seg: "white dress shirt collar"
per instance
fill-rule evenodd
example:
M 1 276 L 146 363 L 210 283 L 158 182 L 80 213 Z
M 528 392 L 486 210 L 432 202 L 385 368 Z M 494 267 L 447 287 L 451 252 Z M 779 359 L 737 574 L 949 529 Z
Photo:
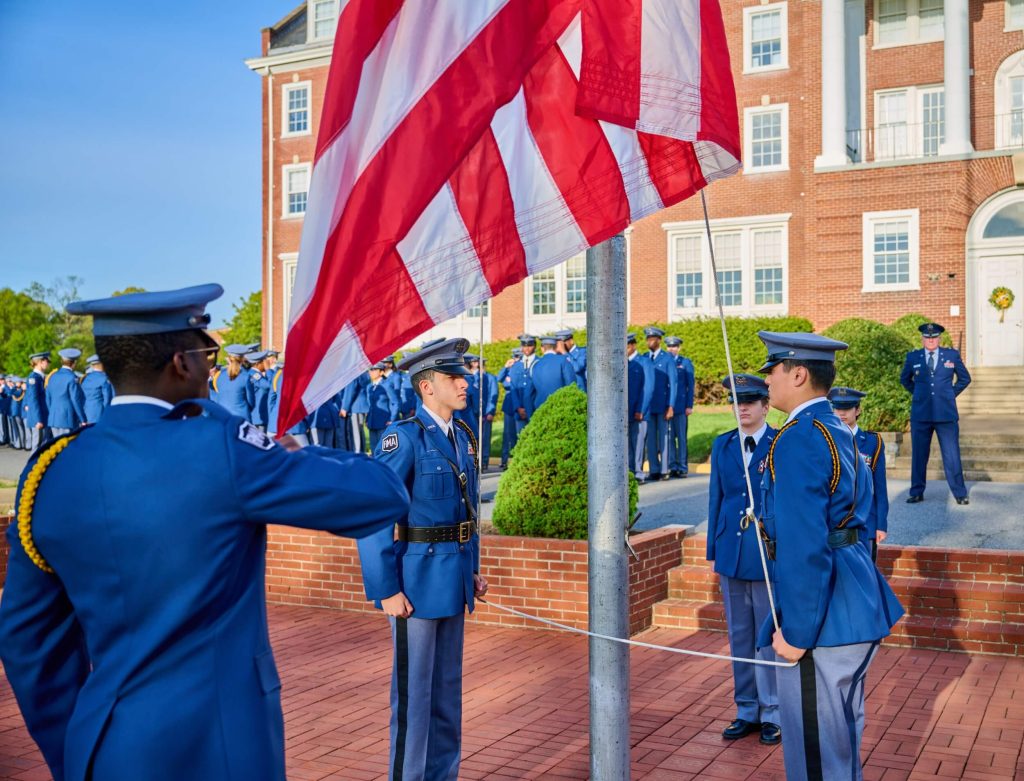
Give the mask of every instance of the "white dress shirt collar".
M 174 406 L 164 400 L 149 396 L 143 395 L 121 395 L 114 397 L 111 401 L 111 406 L 117 405 L 138 404 L 148 404 L 157 406 L 170 411 Z
M 447 422 L 446 422 L 436 413 L 428 407 L 424 405 L 423 408 L 437 424 L 441 430 L 443 434 L 447 437 L 453 425 L 453 418 Z
M 798 414 L 806 408 L 821 401 L 827 401 L 826 396 L 819 396 L 806 401 L 797 406 L 789 415 L 787 419 L 787 423 L 795 419 Z

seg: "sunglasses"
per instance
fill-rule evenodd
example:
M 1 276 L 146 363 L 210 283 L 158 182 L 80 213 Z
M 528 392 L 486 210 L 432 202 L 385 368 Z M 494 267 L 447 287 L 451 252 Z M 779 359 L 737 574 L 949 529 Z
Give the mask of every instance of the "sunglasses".
M 196 349 L 182 351 L 183 354 L 198 353 L 204 353 L 208 364 L 211 368 L 216 365 L 220 348 L 218 345 L 206 348 Z

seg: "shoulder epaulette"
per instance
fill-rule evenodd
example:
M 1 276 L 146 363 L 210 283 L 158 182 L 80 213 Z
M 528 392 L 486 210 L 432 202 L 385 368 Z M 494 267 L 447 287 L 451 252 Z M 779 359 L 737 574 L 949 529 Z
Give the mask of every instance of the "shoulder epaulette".
M 280 380 L 283 373 L 283 369 L 278 369 L 274 376 L 272 383 L 273 390 L 277 393 Z
M 59 369 L 53 369 L 47 375 L 44 380 L 44 387 L 48 387 L 49 382 L 52 377 Z
M 211 382 L 214 391 L 219 393 L 219 388 L 218 390 L 217 382 L 221 373 L 222 372 L 218 371 L 213 374 Z
M 871 469 L 873 473 L 876 469 L 879 459 L 882 455 L 883 447 L 883 440 L 881 434 L 877 432 L 872 432 L 876 438 L 876 445 L 874 453 L 871 460 Z

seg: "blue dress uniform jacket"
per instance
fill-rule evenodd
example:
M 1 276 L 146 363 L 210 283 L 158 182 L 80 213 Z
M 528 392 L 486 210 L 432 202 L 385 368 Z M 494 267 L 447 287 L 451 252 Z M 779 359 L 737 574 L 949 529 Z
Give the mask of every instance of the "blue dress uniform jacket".
M 216 377 L 217 402 L 234 415 L 250 421 L 251 411 L 248 392 L 248 386 L 251 382 L 248 371 L 242 370 L 233 380 L 230 376 L 226 369 Z
M 740 522 L 745 515 L 748 503 L 747 487 L 743 472 L 742 437 L 737 429 L 718 435 L 712 445 L 707 542 L 707 559 L 714 562 L 714 572 L 731 578 L 763 582 L 764 577 L 756 535 L 757 527 L 753 523 L 743 530 Z M 754 493 L 754 515 L 759 518 L 761 509 L 761 482 L 766 465 L 768 452 L 776 433 L 769 425 L 755 448 L 747 468 Z M 768 560 L 769 574 L 772 570 L 772 562 Z
M 250 408 L 250 421 L 256 425 L 266 426 L 268 418 L 268 397 L 270 389 L 270 382 L 265 373 L 252 369 L 249 373 L 249 383 L 246 388 L 246 401 Z
M 695 384 L 695 369 L 689 358 L 679 355 L 674 358 L 677 371 L 677 391 L 673 405 L 675 413 L 685 413 L 685 409 L 692 408 L 694 404 Z
M 575 376 L 575 380 L 578 387 L 586 393 L 587 388 L 587 380 L 586 376 L 587 366 L 587 352 L 586 347 L 574 346 L 573 349 L 566 355 L 572 366 Z
M 836 417 L 827 399 L 808 406 L 776 434 L 762 481 L 762 512 L 767 534 L 775 543 L 774 591 L 781 631 L 787 642 L 799 648 L 839 646 L 878 641 L 886 636 L 904 611 L 862 543 L 831 549 L 828 543 L 829 533 L 839 528 L 855 501 L 854 513 L 844 528 L 865 532 L 872 504 L 871 476 L 856 453 L 851 430 Z M 759 636 L 758 647 L 771 645 L 772 624 L 769 617 Z
M 342 407 L 347 413 L 362 414 L 366 414 L 370 411 L 369 400 L 367 394 L 366 389 L 370 384 L 368 373 L 364 373 L 351 382 L 346 387 L 343 391 L 342 402 Z
M 536 407 L 535 397 L 536 393 L 532 376 L 533 369 L 536 365 L 538 359 L 534 358 L 531 367 L 528 371 L 523 359 L 513 364 L 509 371 L 509 378 L 511 387 L 516 393 L 515 397 L 517 405 L 516 409 L 521 408 L 525 410 L 526 417 L 525 421 L 519 419 L 517 414 L 513 413 L 520 427 L 529 421 Z
M 76 429 L 85 422 L 84 397 L 76 375 L 72 369 L 62 366 L 50 375 L 45 383 L 48 414 L 48 425 L 53 428 Z
M 418 406 L 418 398 L 413 387 L 411 375 L 404 371 L 395 371 L 400 377 L 400 410 L 403 418 L 408 417 L 415 413 Z
M 539 358 L 532 367 L 532 377 L 534 390 L 533 409 L 535 410 L 543 404 L 551 394 L 563 387 L 576 384 L 576 376 L 571 363 L 564 356 L 553 353 L 547 353 Z
M 678 373 L 676 369 L 674 356 L 664 350 L 660 350 L 656 359 L 650 351 L 639 358 L 653 370 L 649 377 L 652 381 L 649 396 L 650 400 L 646 413 L 651 414 L 662 414 L 677 401 Z
M 646 372 L 640 360 L 627 360 L 627 420 L 635 423 L 635 413 L 645 414 L 643 408 Z
M 369 383 L 366 388 L 366 395 L 369 402 L 369 408 L 366 421 L 367 427 L 371 429 L 384 429 L 389 423 L 398 419 L 399 415 L 399 402 L 389 382 L 385 378 L 376 383 Z
M 84 404 L 85 422 L 90 423 L 96 423 L 103 412 L 110 404 L 113 397 L 113 388 L 104 371 L 95 370 L 86 374 L 81 383 L 81 387 L 84 398 Z
M 41 423 L 44 427 L 48 425 L 48 412 L 45 388 L 45 377 L 38 372 L 32 371 L 27 378 L 23 408 L 25 422 L 28 428 L 32 428 Z
M 467 542 L 411 543 L 378 536 L 364 538 L 358 544 L 367 598 L 377 602 L 402 591 L 413 605 L 413 618 L 434 619 L 459 615 L 468 607 L 472 613 L 474 605 L 473 574 L 479 571 L 479 537 L 475 532 Z M 411 497 L 408 516 L 399 522 L 413 527 L 453 525 L 468 520 L 467 511 L 451 461 L 466 474 L 470 501 L 476 505 L 476 457 L 467 434 L 453 422 L 459 452 L 453 451 L 450 442 L 427 411 L 421 408 L 414 419 L 397 422 L 388 427 L 374 452 L 374 457 L 391 468 L 403 482 Z
M 48 574 L 31 562 L 20 544 L 16 523 L 8 531 L 11 555 L 0 611 L 0 655 L 31 734 L 38 743 L 56 781 L 82 781 L 89 777 L 111 781 L 145 778 L 149 781 L 278 781 L 286 778 L 279 678 L 268 638 L 264 588 L 266 525 L 283 523 L 353 536 L 376 535 L 390 541 L 394 522 L 408 510 L 408 494 L 394 474 L 366 457 L 315 448 L 289 454 L 252 425 L 205 400 L 188 404 L 204 414 L 186 418 L 149 403 L 111 406 L 99 423 L 82 431 L 47 469 L 34 505 L 32 531 L 37 548 L 57 574 Z M 91 496 L 69 513 L 67 496 Z
M 278 421 L 280 406 L 280 391 L 282 386 L 284 366 L 276 368 L 271 379 L 270 391 L 268 395 L 268 420 L 267 429 L 269 433 L 276 435 L 278 430 Z M 313 413 L 302 419 L 290 428 L 286 433 L 292 435 L 308 435 L 311 428 Z
M 855 436 L 858 449 L 872 477 L 873 501 L 865 529 L 869 540 L 875 540 L 877 529 L 887 533 L 887 519 L 889 508 L 884 443 L 880 434 L 859 429 Z
M 958 421 L 958 413 L 955 399 L 971 383 L 971 378 L 957 350 L 940 346 L 937 350 L 935 373 L 930 372 L 926 359 L 926 352 L 923 348 L 908 352 L 899 381 L 912 396 L 911 421 L 943 422 Z

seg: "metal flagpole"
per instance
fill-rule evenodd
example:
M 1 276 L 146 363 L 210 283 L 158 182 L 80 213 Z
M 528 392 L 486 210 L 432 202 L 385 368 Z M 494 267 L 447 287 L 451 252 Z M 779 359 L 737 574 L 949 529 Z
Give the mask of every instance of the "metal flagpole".
M 591 632 L 619 638 L 628 638 L 628 563 L 625 539 L 628 511 L 626 361 L 624 346 L 626 323 L 626 267 L 624 235 L 620 234 L 586 252 L 587 274 L 588 432 L 589 622 Z M 629 647 L 623 644 L 591 637 L 589 641 L 589 662 L 591 778 L 595 781 L 622 781 L 630 778 L 629 679 Z
M 485 450 L 483 441 L 484 419 L 484 370 L 483 355 L 484 333 L 484 303 L 480 303 L 480 334 L 479 347 L 480 351 L 477 374 L 477 381 L 479 401 L 478 413 L 477 474 L 478 483 L 477 490 L 477 502 L 476 513 L 478 528 L 480 523 L 482 507 L 482 476 L 485 465 L 483 459 Z

